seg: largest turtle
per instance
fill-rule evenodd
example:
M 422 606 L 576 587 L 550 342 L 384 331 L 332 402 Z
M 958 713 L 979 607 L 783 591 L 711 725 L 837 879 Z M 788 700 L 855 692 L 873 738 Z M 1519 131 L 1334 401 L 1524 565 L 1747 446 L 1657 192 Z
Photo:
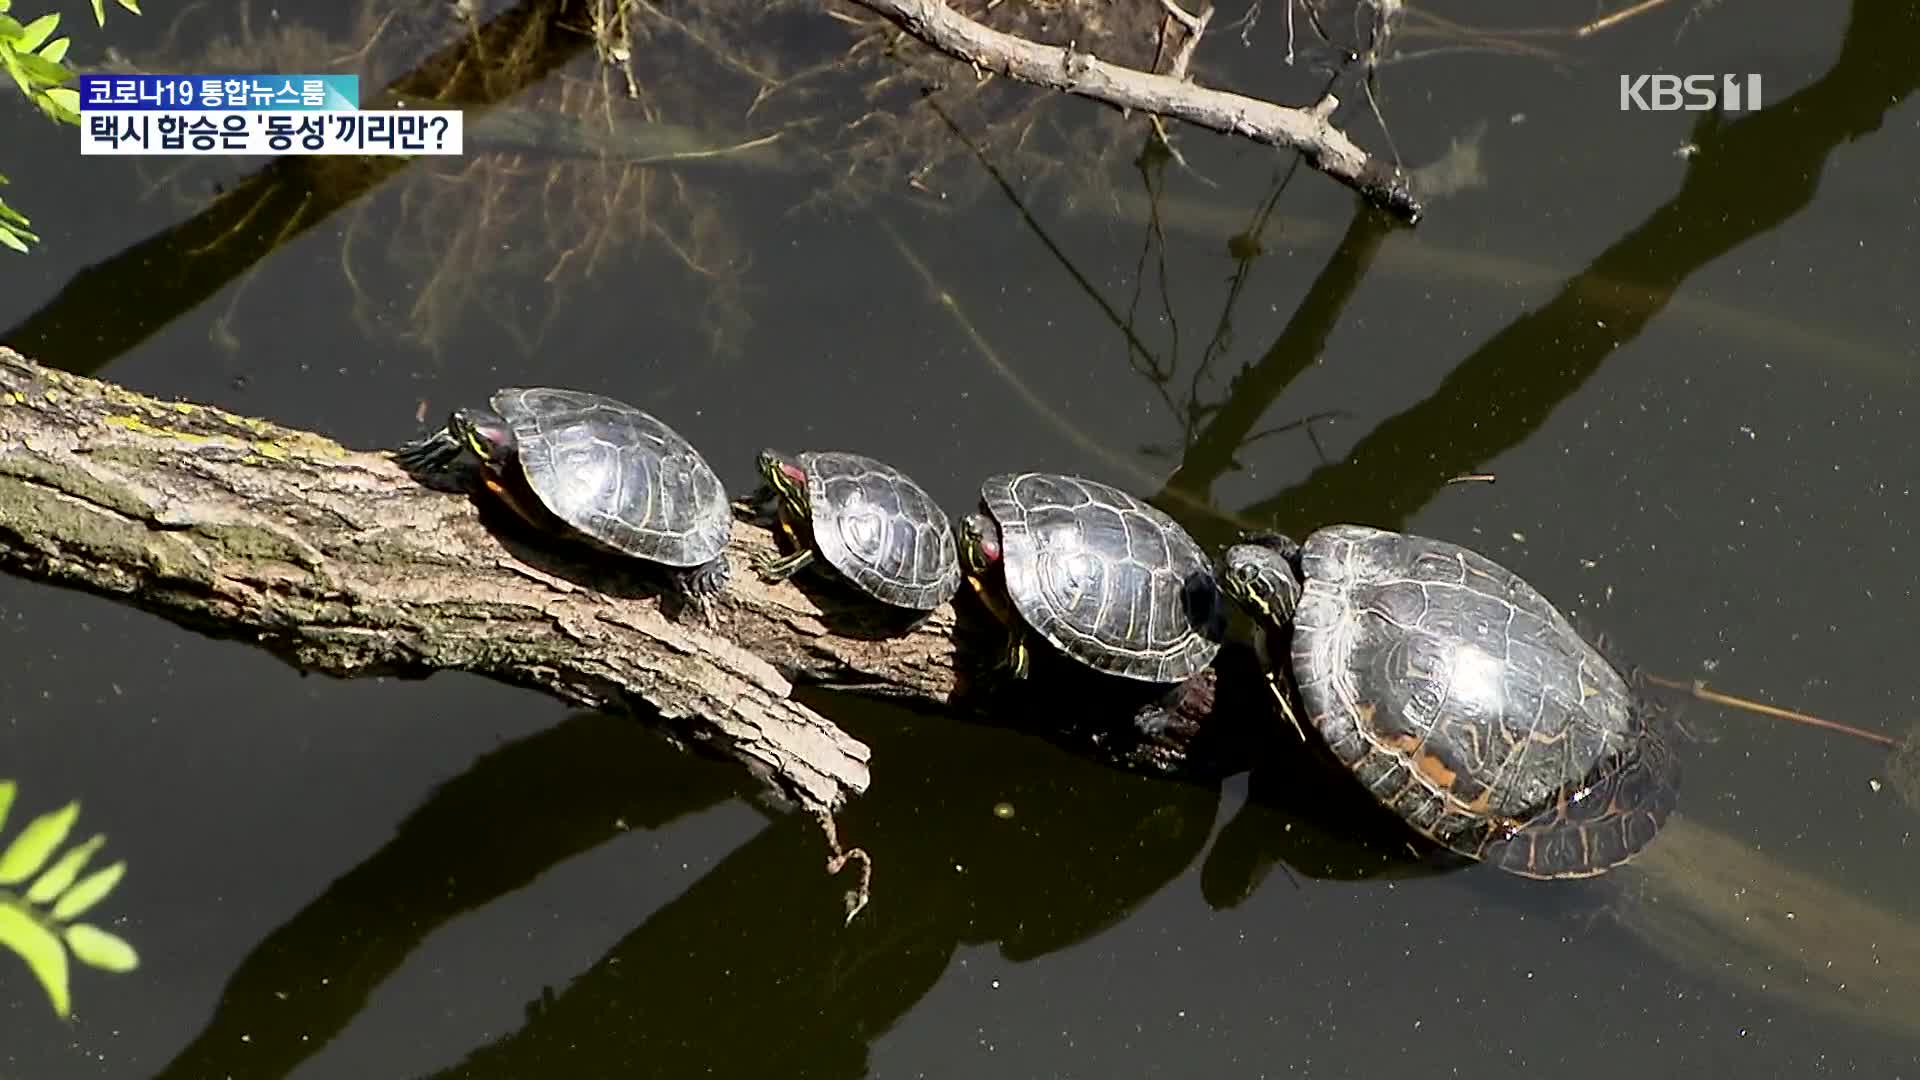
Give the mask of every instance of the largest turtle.
M 1311 724 L 1337 759 L 1415 830 L 1452 851 L 1530 878 L 1564 878 L 1596 875 L 1633 857 L 1651 841 L 1677 800 L 1678 761 L 1648 720 L 1644 702 L 1618 670 L 1525 580 L 1474 551 L 1445 541 L 1350 524 L 1319 529 L 1302 544 L 1273 534 L 1231 547 L 1222 558 L 1222 589 L 1255 617 L 1282 706 L 1292 715 L 1289 675 Z
M 395 460 L 411 471 L 441 472 L 471 453 L 478 460 L 484 487 L 529 522 L 548 529 L 563 528 L 601 549 L 663 565 L 678 592 L 711 619 L 711 598 L 723 590 L 730 574 L 725 552 L 734 519 L 721 481 L 696 449 L 665 422 L 623 401 L 584 391 L 545 387 L 508 387 L 491 394 L 488 408 L 455 408 L 443 428 L 396 450 Z

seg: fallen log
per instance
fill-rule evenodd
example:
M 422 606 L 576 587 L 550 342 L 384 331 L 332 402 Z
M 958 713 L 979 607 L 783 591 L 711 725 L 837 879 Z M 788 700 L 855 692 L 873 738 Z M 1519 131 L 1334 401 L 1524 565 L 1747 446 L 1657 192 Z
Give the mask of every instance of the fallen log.
M 322 436 L 196 403 L 158 400 L 106 382 L 49 368 L 0 346 L 0 570 L 121 598 L 199 631 L 254 641 L 306 671 L 344 677 L 460 670 L 550 692 L 577 705 L 658 713 L 669 734 L 738 759 L 795 808 L 825 818 L 869 783 L 867 747 L 791 696 L 796 683 L 856 690 L 924 705 L 1010 715 L 1012 689 L 988 679 L 966 684 L 968 641 L 950 604 L 912 625 L 900 625 L 865 597 L 808 580 L 767 585 L 748 569 L 754 557 L 776 549 L 770 530 L 752 522 L 737 523 L 728 554 L 735 570 L 709 629 L 696 618 L 676 617 L 645 569 L 531 530 L 489 503 L 432 490 L 400 468 L 388 451 L 354 451 Z M 1212 673 L 1174 692 L 1172 711 L 1147 710 L 1143 724 L 1124 722 L 1142 704 L 1137 687 L 1060 670 L 1045 680 L 1088 679 L 1075 709 L 1048 731 L 1123 766 L 1149 772 L 1218 775 L 1245 767 L 1240 725 L 1215 722 Z M 1100 692 L 1113 696 L 1109 708 L 1088 706 Z
M 381 452 L 356 452 L 325 438 L 199 404 L 156 400 L 109 383 L 57 371 L 0 347 L 0 567 L 24 576 L 120 597 L 197 630 L 256 641 L 304 670 L 341 676 L 463 670 L 542 690 L 590 708 L 650 705 L 678 734 L 736 756 L 804 810 L 828 813 L 869 785 L 867 747 L 791 697 L 792 683 L 774 662 L 828 681 L 849 668 L 904 694 L 940 697 L 951 684 L 950 610 L 886 643 L 831 635 L 822 612 L 793 587 L 769 587 L 737 569 L 773 543 L 766 530 L 742 525 L 733 539 L 734 583 L 718 609 L 721 634 L 668 616 L 633 574 L 516 538 L 481 518 L 474 502 L 424 488 Z

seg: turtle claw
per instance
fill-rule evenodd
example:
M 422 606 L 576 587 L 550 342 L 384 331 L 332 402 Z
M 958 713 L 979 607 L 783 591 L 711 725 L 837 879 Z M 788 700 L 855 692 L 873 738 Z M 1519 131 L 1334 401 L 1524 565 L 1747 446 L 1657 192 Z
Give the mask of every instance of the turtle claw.
M 404 444 L 391 451 L 392 459 L 409 473 L 432 473 L 444 470 L 460 458 L 466 448 L 447 429 L 443 428 Z
M 1012 635 L 1009 640 L 1006 650 L 995 666 L 995 670 L 1011 680 L 1023 680 L 1027 677 L 1029 669 L 1029 652 L 1023 639 L 1017 635 Z
M 779 557 L 762 553 L 754 557 L 753 564 L 761 580 L 771 583 L 787 580 L 809 564 L 815 555 L 811 549 L 804 549 L 787 556 Z

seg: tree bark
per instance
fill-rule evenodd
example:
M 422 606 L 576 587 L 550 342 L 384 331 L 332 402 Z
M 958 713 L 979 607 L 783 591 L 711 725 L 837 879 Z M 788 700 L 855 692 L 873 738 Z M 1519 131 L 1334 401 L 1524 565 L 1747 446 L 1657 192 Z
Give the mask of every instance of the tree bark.
M 571 554 L 542 539 L 521 540 L 506 521 L 484 523 L 477 502 L 423 487 L 382 453 L 351 451 L 323 437 L 196 404 L 159 401 L 103 382 L 43 367 L 0 347 L 0 566 L 23 576 L 118 596 L 196 629 L 257 641 L 305 670 L 344 676 L 463 670 L 545 690 L 587 707 L 619 706 L 634 698 L 657 710 L 675 732 L 734 755 L 808 812 L 829 812 L 869 784 L 867 747 L 791 697 L 792 683 L 775 664 L 827 684 L 854 672 L 875 691 L 942 700 L 952 686 L 951 608 L 886 641 L 837 636 L 826 629 L 834 616 L 792 585 L 764 586 L 748 568 L 750 557 L 773 546 L 768 531 L 742 522 L 732 541 L 733 582 L 717 606 L 719 632 L 664 614 L 645 578 L 590 553 Z

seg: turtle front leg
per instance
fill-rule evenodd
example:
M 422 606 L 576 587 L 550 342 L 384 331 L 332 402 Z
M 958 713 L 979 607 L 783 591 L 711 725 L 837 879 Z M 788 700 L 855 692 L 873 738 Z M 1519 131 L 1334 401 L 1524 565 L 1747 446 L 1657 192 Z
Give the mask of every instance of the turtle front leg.
M 1292 697 L 1289 693 L 1283 679 L 1277 674 L 1271 674 L 1267 681 L 1270 689 L 1274 695 L 1282 715 L 1291 723 L 1299 738 L 1304 742 L 1307 738 L 1305 727 L 1292 703 Z
M 1276 658 L 1272 655 L 1269 632 L 1262 628 L 1257 628 L 1254 637 L 1256 652 L 1269 689 L 1274 696 L 1281 715 L 1291 723 L 1299 738 L 1305 743 L 1307 737 L 1304 726 L 1294 706 L 1283 669 L 1275 666 Z M 1284 662 L 1287 657 L 1279 657 Z
M 1029 653 L 1024 632 L 1016 627 L 1009 627 L 1006 653 L 1001 663 L 1010 679 L 1021 680 L 1027 677 L 1029 665 Z
M 985 607 L 1006 630 L 1007 636 L 1003 655 L 995 669 L 1004 671 L 1011 679 L 1023 679 L 1027 676 L 1029 664 L 1029 652 L 1022 623 L 1012 608 L 1010 600 L 1004 592 L 980 577 L 969 574 L 966 579 Z
M 793 553 L 783 556 L 760 555 L 755 558 L 756 569 L 762 579 L 770 583 L 787 580 L 813 562 L 815 555 L 814 549 L 796 526 L 792 517 L 783 505 L 779 510 L 777 517 L 779 530 L 787 539 Z
M 761 555 L 756 558 L 755 567 L 761 579 L 770 583 L 785 581 L 813 562 L 814 552 L 809 549 L 801 549 L 789 555 L 779 557 L 768 555 Z
M 724 590 L 730 575 L 730 565 L 724 551 L 712 560 L 700 566 L 674 571 L 671 578 L 682 601 L 699 611 L 703 621 L 709 630 L 718 628 L 714 601 Z

